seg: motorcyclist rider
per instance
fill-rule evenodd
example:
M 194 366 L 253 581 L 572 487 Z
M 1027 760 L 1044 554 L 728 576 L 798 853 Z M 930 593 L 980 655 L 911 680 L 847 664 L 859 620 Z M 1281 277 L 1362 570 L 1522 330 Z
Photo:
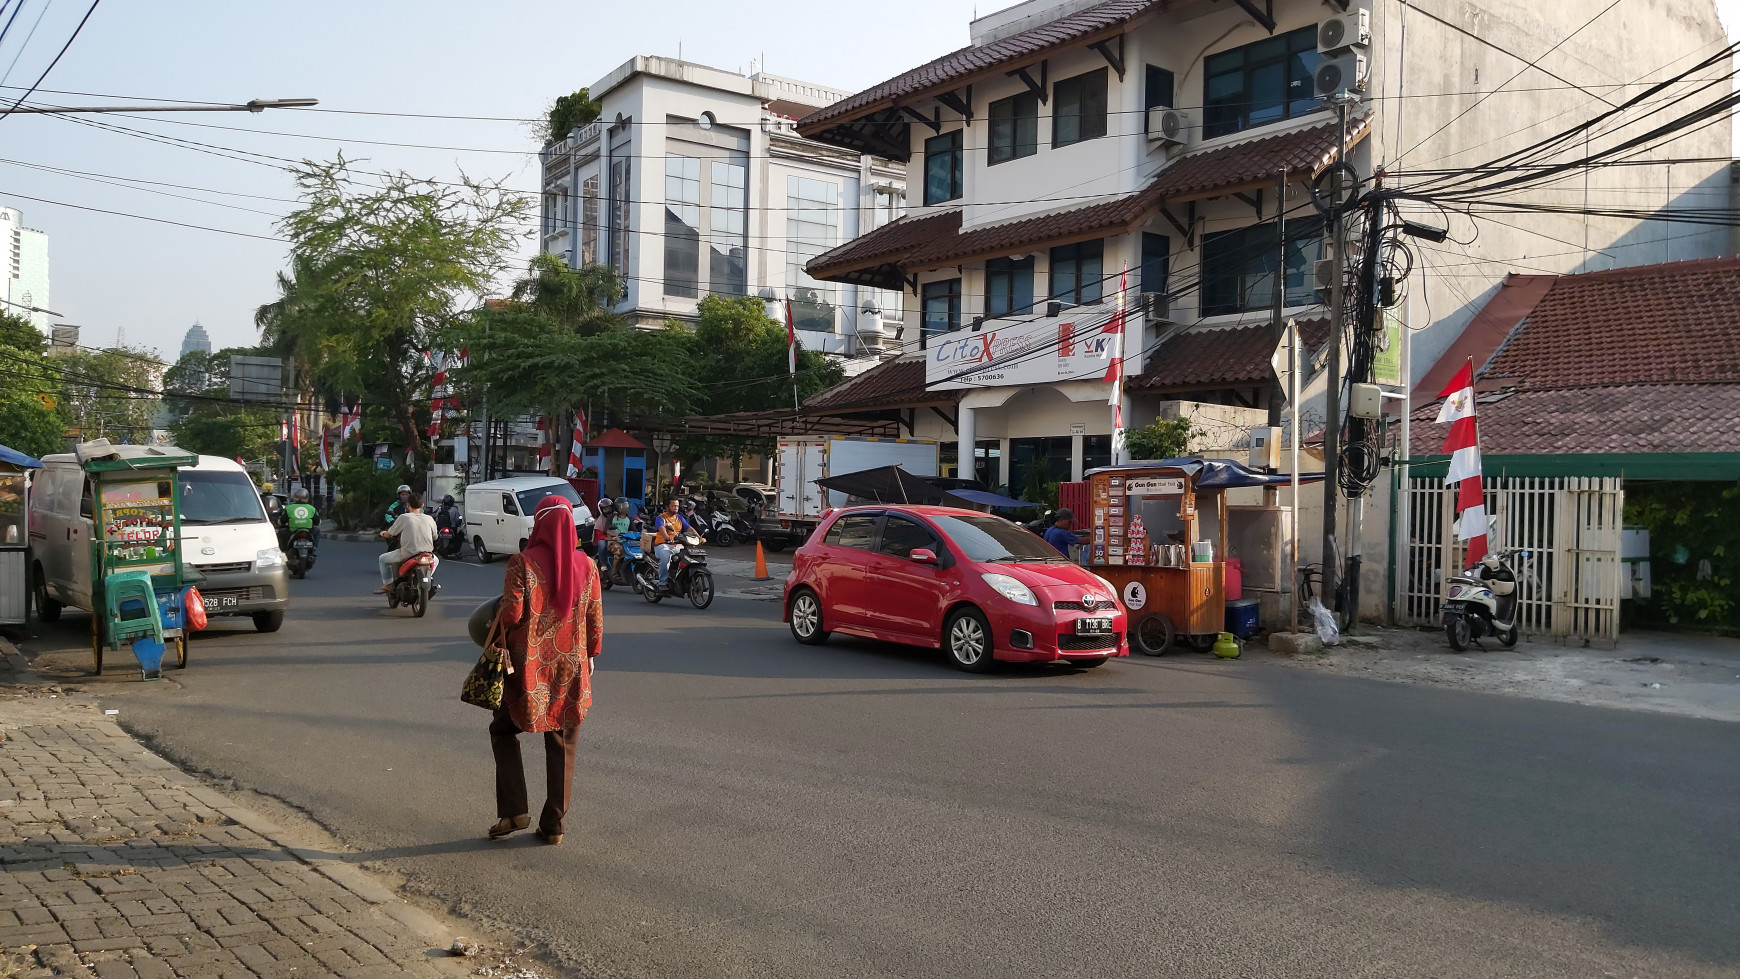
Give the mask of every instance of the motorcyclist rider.
M 402 484 L 397 488 L 397 499 L 386 509 L 385 520 L 386 526 L 391 527 L 396 521 L 397 517 L 406 512 L 410 507 L 410 500 L 412 496 L 412 490 L 408 485 Z
M 598 505 L 598 516 L 594 526 L 594 534 L 595 554 L 600 567 L 607 569 L 609 565 L 608 556 L 608 544 L 610 537 L 616 533 L 615 528 L 616 511 L 614 501 L 609 498 L 602 498 Z
M 299 486 L 292 492 L 292 502 L 283 509 L 283 530 L 285 539 L 299 530 L 305 530 L 309 532 L 311 540 L 318 544 L 319 514 L 317 509 L 310 501 L 308 489 Z
M 658 577 L 657 586 L 662 589 L 668 585 L 669 568 L 676 542 L 681 535 L 692 530 L 690 523 L 679 511 L 681 504 L 679 498 L 673 497 L 666 501 L 664 512 L 655 519 L 654 554 L 658 564 Z
M 378 559 L 382 584 L 375 594 L 385 594 L 391 587 L 403 562 L 422 553 L 432 553 L 437 532 L 433 518 L 421 512 L 422 498 L 407 490 L 404 500 L 405 508 L 395 519 L 392 527 L 380 532 L 383 539 L 396 539 L 399 546 L 380 555 Z
M 434 517 L 438 531 L 451 529 L 454 535 L 454 543 L 453 552 L 456 557 L 462 549 L 464 540 L 464 526 L 463 517 L 452 494 L 445 494 L 442 499 Z

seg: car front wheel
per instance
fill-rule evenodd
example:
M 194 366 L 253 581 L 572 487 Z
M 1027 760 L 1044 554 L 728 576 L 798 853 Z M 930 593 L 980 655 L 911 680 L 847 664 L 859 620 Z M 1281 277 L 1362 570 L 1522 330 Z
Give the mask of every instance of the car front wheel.
M 944 628 L 945 649 L 956 666 L 968 672 L 986 672 L 993 667 L 993 642 L 991 628 L 984 615 L 975 608 L 964 608 L 949 617 Z
M 792 600 L 789 615 L 791 633 L 799 643 L 818 645 L 826 641 L 830 634 L 822 628 L 823 623 L 822 612 L 819 599 L 814 592 L 805 589 L 798 592 Z

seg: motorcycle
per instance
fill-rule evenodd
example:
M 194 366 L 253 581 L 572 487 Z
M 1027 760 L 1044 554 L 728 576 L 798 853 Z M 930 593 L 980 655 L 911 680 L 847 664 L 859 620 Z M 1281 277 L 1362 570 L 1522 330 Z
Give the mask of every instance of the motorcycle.
M 397 577 L 389 587 L 386 594 L 389 610 L 404 605 L 411 609 L 415 617 L 423 617 L 427 609 L 429 600 L 440 590 L 433 580 L 438 561 L 434 553 L 424 552 L 407 559 L 400 566 Z
M 1508 561 L 1515 557 L 1527 557 L 1528 552 L 1514 550 L 1490 554 L 1474 567 L 1450 579 L 1448 598 L 1440 610 L 1447 638 L 1452 649 L 1460 653 L 1484 636 L 1494 636 L 1505 648 L 1513 647 L 1519 639 L 1517 576 Z
M 619 584 L 639 591 L 638 578 L 634 570 L 642 558 L 639 533 L 631 531 L 608 539 L 605 546 L 605 555 L 601 559 L 594 554 L 594 560 L 599 570 L 602 589 L 608 590 Z
M 715 592 L 713 576 L 706 566 L 707 554 L 702 548 L 702 538 L 690 529 L 673 541 L 674 549 L 670 559 L 668 583 L 664 588 L 658 585 L 658 560 L 652 551 L 645 551 L 636 567 L 637 588 L 648 603 L 656 604 L 668 595 L 672 597 L 686 595 L 696 609 L 705 609 L 711 604 Z
M 738 542 L 741 536 L 728 511 L 722 507 L 708 506 L 697 510 L 688 518 L 707 541 L 721 547 L 729 547 Z
M 312 531 L 304 528 L 291 531 L 283 549 L 287 556 L 288 569 L 294 578 L 300 579 L 305 578 L 306 574 L 315 564 L 317 548 Z

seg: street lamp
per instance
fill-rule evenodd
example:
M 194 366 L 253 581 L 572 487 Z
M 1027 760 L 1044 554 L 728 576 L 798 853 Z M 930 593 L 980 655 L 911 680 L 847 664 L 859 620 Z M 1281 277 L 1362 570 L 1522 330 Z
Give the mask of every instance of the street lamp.
M 286 99 L 254 99 L 244 104 L 104 106 L 69 106 L 65 107 L 43 106 L 15 107 L 5 111 L 14 114 L 135 113 L 190 112 L 244 112 L 259 113 L 267 109 L 288 108 L 307 108 L 320 104 L 316 98 L 291 98 Z

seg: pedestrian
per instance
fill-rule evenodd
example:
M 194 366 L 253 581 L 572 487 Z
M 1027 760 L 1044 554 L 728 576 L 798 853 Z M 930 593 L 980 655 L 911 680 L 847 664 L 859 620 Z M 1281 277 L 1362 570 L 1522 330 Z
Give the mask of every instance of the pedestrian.
M 1069 557 L 1069 547 L 1078 541 L 1073 528 L 1073 512 L 1067 508 L 1061 508 L 1053 516 L 1053 525 L 1043 533 L 1043 538 L 1065 556 Z
M 381 538 L 397 538 L 399 546 L 380 555 L 378 560 L 382 584 L 375 594 L 386 594 L 393 583 L 403 562 L 422 553 L 433 553 L 437 530 L 434 519 L 421 512 L 422 500 L 419 494 L 408 491 L 404 499 L 405 509 L 396 516 L 389 528 L 381 532 Z
M 508 653 L 512 671 L 506 678 L 502 704 L 488 726 L 496 768 L 495 782 L 498 822 L 487 831 L 490 838 L 500 838 L 530 825 L 527 784 L 518 739 L 519 733 L 543 733 L 546 765 L 546 800 L 535 833 L 547 844 L 561 844 L 570 797 L 578 730 L 591 705 L 591 661 L 601 652 L 603 615 L 596 568 L 577 547 L 571 503 L 561 497 L 550 496 L 539 503 L 527 548 L 510 558 L 494 627 Z

